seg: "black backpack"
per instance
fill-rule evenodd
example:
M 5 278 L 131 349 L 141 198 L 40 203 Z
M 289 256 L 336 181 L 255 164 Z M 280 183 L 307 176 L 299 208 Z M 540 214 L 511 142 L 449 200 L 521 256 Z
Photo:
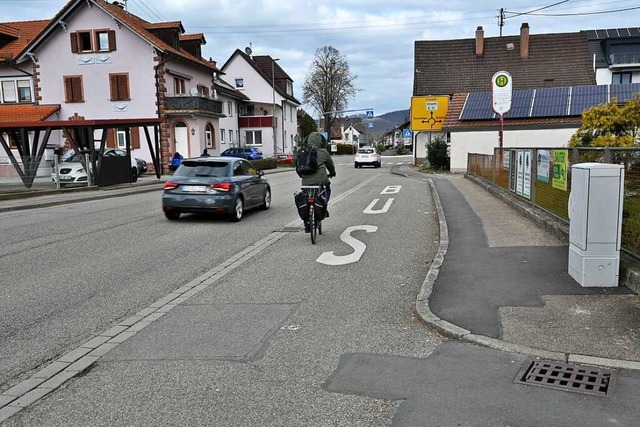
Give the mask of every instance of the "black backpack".
M 299 149 L 297 153 L 296 167 L 296 171 L 299 176 L 310 175 L 314 173 L 318 170 L 317 152 L 316 148 L 306 144 Z

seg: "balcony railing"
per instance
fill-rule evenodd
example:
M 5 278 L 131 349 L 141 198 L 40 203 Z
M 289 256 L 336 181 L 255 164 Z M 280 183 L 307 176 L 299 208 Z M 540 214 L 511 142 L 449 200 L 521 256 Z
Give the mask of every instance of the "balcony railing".
M 632 53 L 614 53 L 609 55 L 610 65 L 621 65 L 636 64 L 640 64 L 640 52 L 634 52 Z
M 199 96 L 172 96 L 166 98 L 167 112 L 170 113 L 186 112 L 210 115 L 216 115 L 223 116 L 223 105 L 221 101 L 216 100 Z

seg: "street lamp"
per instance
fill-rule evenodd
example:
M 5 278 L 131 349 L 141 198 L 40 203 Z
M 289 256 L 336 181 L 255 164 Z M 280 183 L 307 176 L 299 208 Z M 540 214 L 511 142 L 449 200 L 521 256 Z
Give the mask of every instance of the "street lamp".
M 272 62 L 271 66 L 272 70 L 272 97 L 273 95 L 272 104 L 272 127 L 273 133 L 272 131 L 273 137 L 273 152 L 274 158 L 276 155 L 277 146 L 276 139 L 276 121 L 275 98 L 275 78 L 274 65 L 276 61 L 279 61 L 279 58 L 272 58 Z

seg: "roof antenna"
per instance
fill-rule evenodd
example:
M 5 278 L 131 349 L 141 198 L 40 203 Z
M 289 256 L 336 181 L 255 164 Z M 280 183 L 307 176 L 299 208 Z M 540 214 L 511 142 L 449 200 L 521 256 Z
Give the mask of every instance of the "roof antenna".
M 499 34 L 501 38 L 502 36 L 502 29 L 505 24 L 504 20 L 505 20 L 504 8 L 500 8 L 499 13 L 500 11 L 500 15 L 496 18 L 498 18 Z

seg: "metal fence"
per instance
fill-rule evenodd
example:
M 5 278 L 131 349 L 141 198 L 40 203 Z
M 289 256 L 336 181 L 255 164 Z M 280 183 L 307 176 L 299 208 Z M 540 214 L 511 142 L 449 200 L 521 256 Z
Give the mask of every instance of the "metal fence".
M 591 162 L 623 164 L 625 173 L 622 234 L 622 246 L 625 251 L 640 259 L 640 148 L 560 148 L 556 149 L 546 148 L 496 148 L 493 155 L 469 153 L 468 157 L 467 172 L 494 184 L 567 222 L 568 224 L 568 202 L 571 185 L 571 164 Z

